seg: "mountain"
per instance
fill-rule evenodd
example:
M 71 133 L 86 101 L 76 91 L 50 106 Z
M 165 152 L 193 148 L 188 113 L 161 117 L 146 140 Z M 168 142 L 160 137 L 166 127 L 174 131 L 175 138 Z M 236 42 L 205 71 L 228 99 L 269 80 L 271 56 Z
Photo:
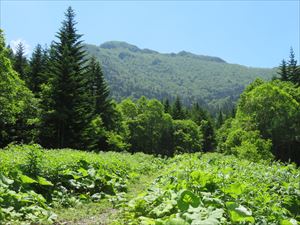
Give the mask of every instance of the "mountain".
M 222 59 L 217 57 L 198 55 L 184 51 L 177 53 L 163 54 L 153 50 L 147 49 L 141 49 L 136 46 L 123 42 L 111 41 L 98 46 L 87 44 L 85 46 L 89 54 L 94 56 L 101 62 L 106 80 L 108 81 L 113 97 L 119 100 L 126 97 L 138 98 L 143 95 L 150 98 L 154 97 L 160 99 L 168 98 L 172 101 L 178 94 L 186 105 L 196 101 L 203 105 L 206 105 L 208 108 L 218 110 L 219 107 L 232 107 L 232 102 L 235 102 L 245 87 L 247 85 L 258 77 L 265 79 L 269 79 L 276 74 L 275 69 L 259 68 L 255 68 L 234 64 L 228 63 Z

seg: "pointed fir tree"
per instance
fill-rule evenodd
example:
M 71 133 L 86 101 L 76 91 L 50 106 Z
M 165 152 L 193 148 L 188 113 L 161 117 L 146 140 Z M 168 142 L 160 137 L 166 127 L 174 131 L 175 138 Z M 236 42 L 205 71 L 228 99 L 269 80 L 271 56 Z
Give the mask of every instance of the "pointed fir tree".
M 293 48 L 291 47 L 290 51 L 290 55 L 288 63 L 287 69 L 289 80 L 290 81 L 297 85 L 300 85 L 300 68 L 297 64 L 297 60 L 295 58 L 295 54 Z
M 177 120 L 181 120 L 185 118 L 185 115 L 181 101 L 179 97 L 180 96 L 177 96 L 173 106 L 172 109 L 172 115 L 173 119 Z
M 231 118 L 235 118 L 236 113 L 236 109 L 233 105 L 231 112 Z
M 15 55 L 13 63 L 14 63 L 14 70 L 19 73 L 20 78 L 26 82 L 27 84 L 28 82 L 26 74 L 28 65 L 27 60 L 25 56 L 25 48 L 21 41 L 17 46 Z
M 46 83 L 47 82 L 47 78 L 45 73 L 47 68 L 48 54 L 46 53 L 48 52 L 43 50 L 40 44 L 38 44 L 34 50 L 29 64 L 30 66 L 29 72 L 28 75 L 29 84 L 28 85 L 32 92 L 37 96 L 38 96 L 41 90 L 41 85 Z
M 287 64 L 285 60 L 282 60 L 282 62 L 280 66 L 279 65 L 279 69 L 278 73 L 280 76 L 280 80 L 284 81 L 288 81 L 289 77 L 288 78 Z
M 201 122 L 201 121 L 207 119 L 207 115 L 205 114 L 207 114 L 200 106 L 198 102 L 197 102 L 193 104 L 189 114 L 190 118 L 199 126 Z
M 163 100 L 164 112 L 167 113 L 171 114 L 171 106 L 169 100 L 170 99 L 166 99 L 164 102 Z
M 49 147 L 59 147 L 84 148 L 81 144 L 81 134 L 90 122 L 88 117 L 90 109 L 89 104 L 90 101 L 85 84 L 85 73 L 86 67 L 85 52 L 83 49 L 82 42 L 80 39 L 82 35 L 77 34 L 75 18 L 75 14 L 72 8 L 70 6 L 65 14 L 65 19 L 62 23 L 62 27 L 57 34 L 58 41 L 54 43 L 51 55 L 51 64 L 49 67 L 51 75 L 51 80 L 48 92 L 43 98 L 48 98 L 43 118 L 41 134 L 42 143 Z
M 295 58 L 295 54 L 293 49 L 291 46 L 290 50 L 290 54 L 288 64 L 288 69 L 287 67 L 288 72 L 291 77 L 292 80 L 293 78 L 293 73 L 294 75 L 297 67 L 297 60 Z
M 217 123 L 216 124 L 217 128 L 220 128 L 224 122 L 223 114 L 221 110 L 219 110 L 219 113 L 217 119 Z
M 112 105 L 111 101 L 109 97 L 110 92 L 106 82 L 105 82 L 103 73 L 102 72 L 100 64 L 96 59 L 95 57 L 92 57 L 89 62 L 88 69 L 87 77 L 89 78 L 89 83 L 88 85 L 92 96 L 95 116 L 96 115 L 100 115 L 103 121 L 104 125 L 104 126 L 109 127 L 110 123 L 111 123 L 110 118 L 111 117 Z

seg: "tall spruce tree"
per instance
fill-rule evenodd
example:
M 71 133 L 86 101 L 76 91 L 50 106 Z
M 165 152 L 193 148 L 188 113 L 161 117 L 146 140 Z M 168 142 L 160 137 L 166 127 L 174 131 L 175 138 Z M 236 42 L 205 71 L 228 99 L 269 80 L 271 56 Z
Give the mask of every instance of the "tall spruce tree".
M 298 86 L 300 86 L 300 67 L 298 64 L 297 66 L 297 61 L 295 58 L 295 54 L 293 48 L 290 49 L 290 54 L 288 62 L 287 62 L 284 60 L 282 60 L 282 62 L 280 66 L 279 65 L 279 70 L 278 74 L 280 75 L 280 79 L 283 81 L 288 81 L 292 82 Z
M 185 115 L 181 101 L 179 96 L 177 96 L 173 106 L 172 109 L 172 115 L 173 119 L 180 120 L 185 119 Z
M 288 76 L 287 64 L 285 60 L 283 58 L 281 65 L 280 64 L 278 73 L 280 76 L 280 80 L 284 81 L 288 81 L 289 77 Z
M 223 114 L 221 110 L 219 110 L 219 115 L 218 113 L 216 124 L 217 128 L 220 128 L 224 122 Z
M 295 74 L 297 66 L 297 60 L 295 58 L 295 54 L 293 49 L 291 46 L 290 50 L 290 54 L 288 63 L 288 67 L 287 69 L 290 76 L 293 76 Z M 293 77 L 290 78 L 293 79 Z
M 94 114 L 99 115 L 100 115 L 103 121 L 105 127 L 108 128 L 111 124 L 111 119 L 110 121 L 111 116 L 112 106 L 111 100 L 109 98 L 109 93 L 110 95 L 109 89 L 104 79 L 100 64 L 95 58 L 96 57 L 92 57 L 89 62 L 87 76 L 89 80 L 88 86 L 89 86 L 93 101 L 94 110 Z
M 167 113 L 171 114 L 171 107 L 168 97 L 167 100 L 166 98 L 164 102 L 163 100 L 164 112 Z
M 19 42 L 19 44 L 17 46 L 15 55 L 14 60 L 14 70 L 19 73 L 21 79 L 25 81 L 27 84 L 27 77 L 26 75 L 28 64 L 27 60 L 25 56 L 25 48 L 22 42 Z
M 290 55 L 288 63 L 287 71 L 288 71 L 289 80 L 295 84 L 299 86 L 300 84 L 300 66 L 298 65 L 297 64 L 297 60 L 295 58 L 295 54 L 293 48 L 291 48 L 290 51 Z
M 41 90 L 41 85 L 46 83 L 47 82 L 47 78 L 45 74 L 47 67 L 48 56 L 47 51 L 43 50 L 40 44 L 38 44 L 34 50 L 29 64 L 30 66 L 29 72 L 28 75 L 28 81 L 29 81 L 28 85 L 32 92 L 36 94 L 38 96 Z
M 88 115 L 89 108 L 85 106 L 89 105 L 89 96 L 85 84 L 86 67 L 85 52 L 83 48 L 81 39 L 82 35 L 77 34 L 75 18 L 75 14 L 72 8 L 70 6 L 65 13 L 65 19 L 62 23 L 62 27 L 57 34 L 58 41 L 53 44 L 50 69 L 51 77 L 50 87 L 45 97 L 48 98 L 42 122 L 41 138 L 44 145 L 50 147 L 61 147 L 82 148 L 81 141 L 81 133 L 86 127 L 89 122 Z
M 115 119 L 118 118 L 112 102 L 109 97 L 109 89 L 104 79 L 100 64 L 93 55 L 89 61 L 87 68 L 87 72 L 85 81 L 85 85 L 87 88 L 86 94 L 89 96 L 87 100 L 90 103 L 85 106 L 89 109 L 86 116 L 90 121 L 87 127 L 83 130 L 82 135 L 82 139 L 85 145 L 88 150 L 104 150 L 108 149 L 108 131 L 111 131 L 115 129 Z

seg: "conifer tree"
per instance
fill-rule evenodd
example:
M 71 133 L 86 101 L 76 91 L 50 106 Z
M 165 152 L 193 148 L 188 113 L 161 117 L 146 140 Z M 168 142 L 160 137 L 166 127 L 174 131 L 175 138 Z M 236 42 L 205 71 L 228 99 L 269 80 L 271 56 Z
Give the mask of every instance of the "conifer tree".
M 193 104 L 191 109 L 190 112 L 190 118 L 199 126 L 201 123 L 201 121 L 207 119 L 207 117 L 206 113 L 200 106 L 198 102 Z
M 279 66 L 279 70 L 278 74 L 280 75 L 280 79 L 283 81 L 288 81 L 289 77 L 288 78 L 287 64 L 285 60 L 283 58 L 281 65 Z
M 87 76 L 89 80 L 88 86 L 89 86 L 92 97 L 94 112 L 95 115 L 100 115 L 103 121 L 105 127 L 109 127 L 111 124 L 111 119 L 110 121 L 112 110 L 112 104 L 110 99 L 109 98 L 109 89 L 104 79 L 104 78 L 99 61 L 96 61 L 95 57 L 92 57 L 89 62 Z
M 34 50 L 29 65 L 30 63 L 30 68 L 29 72 L 28 77 L 29 82 L 28 85 L 32 92 L 38 95 L 41 90 L 41 85 L 47 82 L 47 78 L 45 74 L 46 70 L 48 57 L 47 53 L 48 52 L 43 50 L 40 44 L 38 44 Z
M 295 74 L 297 66 L 297 60 L 295 60 L 295 54 L 293 48 L 290 48 L 290 55 L 288 63 L 288 67 L 287 69 L 290 76 L 293 76 Z M 293 79 L 293 77 L 290 78 Z
M 290 57 L 288 63 L 287 69 L 289 80 L 295 84 L 299 86 L 300 84 L 300 66 L 298 65 L 297 64 L 297 60 L 295 58 L 295 54 L 293 48 L 291 48 L 290 51 Z
M 184 119 L 185 117 L 185 115 L 181 101 L 179 97 L 180 96 L 177 96 L 173 106 L 172 113 L 172 115 L 173 119 L 180 120 L 180 119 Z
M 170 99 L 166 99 L 163 103 L 164 107 L 164 112 L 167 113 L 171 114 L 171 106 L 169 100 Z
M 27 68 L 28 65 L 27 60 L 25 56 L 25 48 L 21 41 L 20 43 L 19 41 L 19 45 L 18 43 L 14 59 L 14 70 L 19 73 L 21 79 L 27 82 L 26 72 Z
M 85 52 L 83 49 L 82 42 L 80 39 L 82 35 L 77 34 L 75 18 L 75 14 L 72 8 L 70 6 L 65 14 L 65 19 L 62 23 L 62 27 L 57 34 L 58 41 L 54 42 L 51 54 L 51 64 L 49 67 L 51 75 L 51 80 L 49 89 L 45 98 L 48 98 L 43 118 L 41 139 L 43 144 L 49 147 L 63 147 L 82 148 L 81 141 L 81 133 L 87 126 L 90 122 L 88 116 L 89 107 L 85 107 L 89 104 L 89 95 L 86 91 L 85 71 L 86 69 Z
M 217 119 L 217 125 L 216 123 L 218 129 L 219 128 L 220 128 L 224 122 L 223 114 L 221 110 L 220 109 Z

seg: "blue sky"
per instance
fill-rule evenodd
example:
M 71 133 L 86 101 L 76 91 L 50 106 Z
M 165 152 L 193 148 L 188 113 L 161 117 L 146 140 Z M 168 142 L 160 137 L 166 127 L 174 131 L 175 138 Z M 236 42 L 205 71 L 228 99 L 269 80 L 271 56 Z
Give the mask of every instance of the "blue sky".
M 113 40 L 124 41 L 136 45 L 141 48 L 147 48 L 166 53 L 184 50 L 199 54 L 221 57 L 228 62 L 257 67 L 273 67 L 278 65 L 283 58 L 289 58 L 289 49 L 292 45 L 299 62 L 300 34 L 300 7 L 299 0 L 293 1 L 194 1 L 10 1 L 1 0 L 1 27 L 5 32 L 7 43 L 16 44 L 20 39 L 26 44 L 29 51 L 38 43 L 43 45 L 55 40 L 55 35 L 61 25 L 66 8 L 71 4 L 77 15 L 78 29 L 79 33 L 84 34 L 83 38 L 86 43 L 99 45 L 104 42 Z

